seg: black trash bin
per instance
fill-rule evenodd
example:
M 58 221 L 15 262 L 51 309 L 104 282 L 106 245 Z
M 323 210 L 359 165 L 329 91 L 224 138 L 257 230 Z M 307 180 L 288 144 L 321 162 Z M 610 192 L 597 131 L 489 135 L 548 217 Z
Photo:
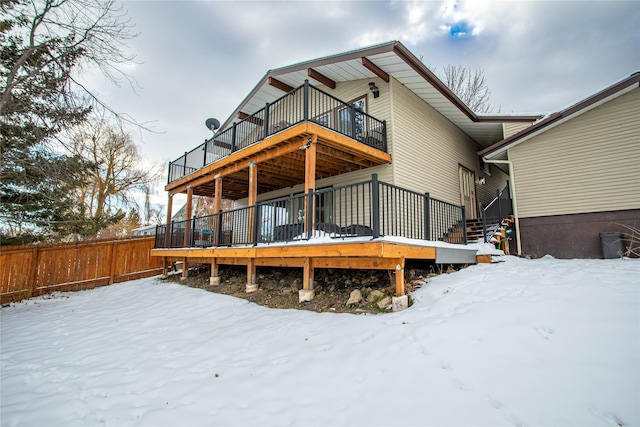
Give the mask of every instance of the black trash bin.
M 622 233 L 618 232 L 601 232 L 600 235 L 602 250 L 605 259 L 610 259 L 619 258 L 624 251 L 624 246 L 623 237 Z

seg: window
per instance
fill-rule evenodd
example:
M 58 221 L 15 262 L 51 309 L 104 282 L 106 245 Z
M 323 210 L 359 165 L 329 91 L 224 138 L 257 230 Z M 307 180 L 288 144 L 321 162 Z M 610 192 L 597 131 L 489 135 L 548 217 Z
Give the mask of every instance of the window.
M 362 140 L 366 131 L 365 126 L 365 117 L 364 113 L 366 112 L 366 95 L 360 98 L 355 100 L 350 103 L 353 108 L 341 107 L 338 112 L 338 131 L 355 139 Z

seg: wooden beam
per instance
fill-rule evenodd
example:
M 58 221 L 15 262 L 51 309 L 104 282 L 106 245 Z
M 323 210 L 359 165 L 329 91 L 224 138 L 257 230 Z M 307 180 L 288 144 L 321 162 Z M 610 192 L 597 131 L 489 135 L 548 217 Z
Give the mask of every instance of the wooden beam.
M 389 270 L 394 270 L 400 261 L 398 258 L 383 258 L 361 257 L 352 257 L 348 258 L 342 257 L 326 257 L 322 258 L 313 258 L 313 268 L 329 268 L 352 269 L 366 269 Z
M 336 82 L 325 76 L 319 72 L 309 67 L 308 72 L 308 76 L 319 82 L 332 89 L 336 89 Z
M 254 258 L 250 258 L 248 259 L 247 268 L 247 284 L 250 285 L 255 285 L 256 283 L 256 267 L 255 260 Z
M 188 185 L 187 192 L 187 196 L 185 217 L 185 226 L 184 241 L 183 243 L 184 247 L 189 247 L 191 238 L 191 225 L 192 211 L 193 191 L 192 187 Z
M 272 77 L 268 77 L 268 84 L 282 91 L 287 93 L 292 91 L 295 89 L 285 83 L 278 80 Z
M 281 145 L 276 148 L 266 149 L 270 144 L 262 144 L 268 141 L 266 140 L 261 143 L 256 144 L 258 147 L 251 146 L 241 151 L 245 153 L 240 153 L 236 152 L 235 161 L 227 161 L 225 166 L 213 167 L 215 163 L 204 168 L 202 173 L 198 178 L 191 181 L 190 185 L 196 187 L 212 181 L 214 175 L 218 175 L 221 177 L 225 177 L 248 168 L 249 163 L 253 162 L 260 163 L 283 155 L 298 150 L 303 142 L 295 140 L 283 145 Z M 167 187 L 171 186 L 171 191 L 179 193 L 186 190 L 188 184 L 188 180 L 181 185 L 172 186 L 171 184 Z M 228 157 L 235 157 L 233 155 Z
M 210 267 L 210 285 L 219 285 L 220 283 L 219 267 L 216 258 L 212 258 L 211 260 Z
M 239 112 L 237 117 L 241 120 L 245 120 L 245 118 L 247 122 L 255 124 L 259 126 L 264 126 L 264 121 L 258 117 L 254 116 L 252 116 L 243 112 Z
M 316 163 L 317 157 L 317 137 L 315 134 L 311 139 L 310 143 L 308 147 L 305 151 L 305 193 L 312 189 L 315 189 Z
M 396 296 L 399 297 L 405 295 L 405 280 L 404 269 L 405 263 L 403 258 L 401 261 L 402 262 L 397 264 L 395 268 L 396 290 Z
M 362 65 L 366 68 L 372 72 L 377 76 L 383 80 L 388 83 L 390 80 L 389 75 L 372 62 L 365 57 L 362 57 Z
M 308 258 L 304 258 L 303 273 L 303 289 L 309 290 L 313 290 L 314 270 L 311 259 L 307 257 Z
M 170 191 L 168 194 L 167 210 L 167 214 L 165 226 L 165 246 L 168 247 L 170 246 L 170 241 L 171 237 L 170 232 L 170 227 L 172 219 L 172 205 L 173 195 Z
M 250 207 L 255 205 L 257 200 L 257 191 L 258 187 L 257 170 L 258 172 L 257 165 L 253 162 L 249 164 L 249 178 L 248 201 L 248 206 Z M 248 229 L 249 237 L 248 241 L 253 243 L 253 233 L 255 221 L 255 209 L 249 211 L 249 216 Z

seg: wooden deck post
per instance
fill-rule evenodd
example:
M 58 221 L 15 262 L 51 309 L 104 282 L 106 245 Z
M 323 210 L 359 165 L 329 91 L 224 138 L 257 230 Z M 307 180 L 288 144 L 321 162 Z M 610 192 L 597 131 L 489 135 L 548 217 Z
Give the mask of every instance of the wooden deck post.
M 315 297 L 315 292 L 313 288 L 314 280 L 314 276 L 313 259 L 306 257 L 308 258 L 304 258 L 303 273 L 303 289 L 299 290 L 299 302 L 310 301 Z
M 257 166 L 255 162 L 251 162 L 249 165 L 249 183 L 248 206 L 251 207 L 256 205 L 257 199 Z M 252 243 L 258 243 L 253 241 L 254 222 L 256 219 L 256 215 L 255 208 L 249 212 L 248 232 L 251 237 L 247 240 Z
M 211 270 L 210 285 L 219 285 L 220 283 L 219 269 L 218 265 L 217 260 L 216 258 L 212 258 L 211 263 Z
M 392 311 L 396 312 L 401 311 L 409 307 L 409 299 L 408 295 L 405 295 L 405 276 L 404 272 L 405 262 L 405 258 L 401 258 L 399 262 L 396 266 L 395 273 L 396 296 L 392 298 Z
M 246 293 L 250 293 L 254 292 L 258 290 L 258 284 L 255 283 L 256 277 L 256 264 L 254 258 L 249 258 L 247 265 L 247 278 Z
M 222 177 L 216 175 L 215 180 L 214 198 L 213 207 L 213 213 L 220 215 L 221 208 L 222 204 Z M 219 227 L 219 221 L 215 221 L 213 225 L 214 238 L 214 242 L 222 242 L 219 235 L 222 231 Z M 213 263 L 212 265 L 212 275 L 213 273 Z M 217 244 L 214 246 L 218 246 Z
M 187 257 L 183 257 L 182 266 L 182 272 L 180 281 L 181 280 L 186 280 L 186 279 L 188 276 L 189 263 Z
M 398 263 L 395 270 L 396 292 L 397 297 L 403 296 L 405 293 L 405 288 L 404 286 L 405 284 L 404 265 L 405 263 L 403 258 L 400 263 Z
M 310 190 L 316 189 L 315 179 L 316 175 L 317 145 L 317 135 L 314 135 L 308 139 L 308 144 L 305 153 L 305 185 L 304 190 L 305 194 L 308 194 Z M 308 206 L 308 199 L 305 199 L 305 213 L 304 230 L 307 236 L 311 236 L 315 223 L 313 206 Z M 311 224 L 311 228 L 309 231 L 309 224 Z
M 191 226 L 192 208 L 193 194 L 193 190 L 191 186 L 188 186 L 187 191 L 186 213 L 185 224 L 184 231 L 185 229 L 183 247 L 191 247 L 191 231 L 192 233 Z
M 172 239 L 170 226 L 172 219 L 172 206 L 173 194 L 169 192 L 168 196 L 167 207 L 167 212 L 165 234 L 165 247 L 171 247 L 171 239 Z

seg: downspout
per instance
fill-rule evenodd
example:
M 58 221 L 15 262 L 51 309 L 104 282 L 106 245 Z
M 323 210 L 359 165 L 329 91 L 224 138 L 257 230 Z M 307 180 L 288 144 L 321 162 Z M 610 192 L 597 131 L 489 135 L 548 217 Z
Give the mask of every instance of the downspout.
M 514 172 L 513 167 L 513 163 L 509 160 L 490 160 L 485 157 L 481 157 L 485 163 L 504 164 L 508 165 L 509 171 L 509 175 L 511 183 L 510 189 L 512 193 L 512 199 L 514 215 L 515 223 L 515 227 L 517 248 L 517 252 L 518 256 L 522 256 L 522 248 L 520 234 L 519 219 L 517 207 L 516 185 Z

